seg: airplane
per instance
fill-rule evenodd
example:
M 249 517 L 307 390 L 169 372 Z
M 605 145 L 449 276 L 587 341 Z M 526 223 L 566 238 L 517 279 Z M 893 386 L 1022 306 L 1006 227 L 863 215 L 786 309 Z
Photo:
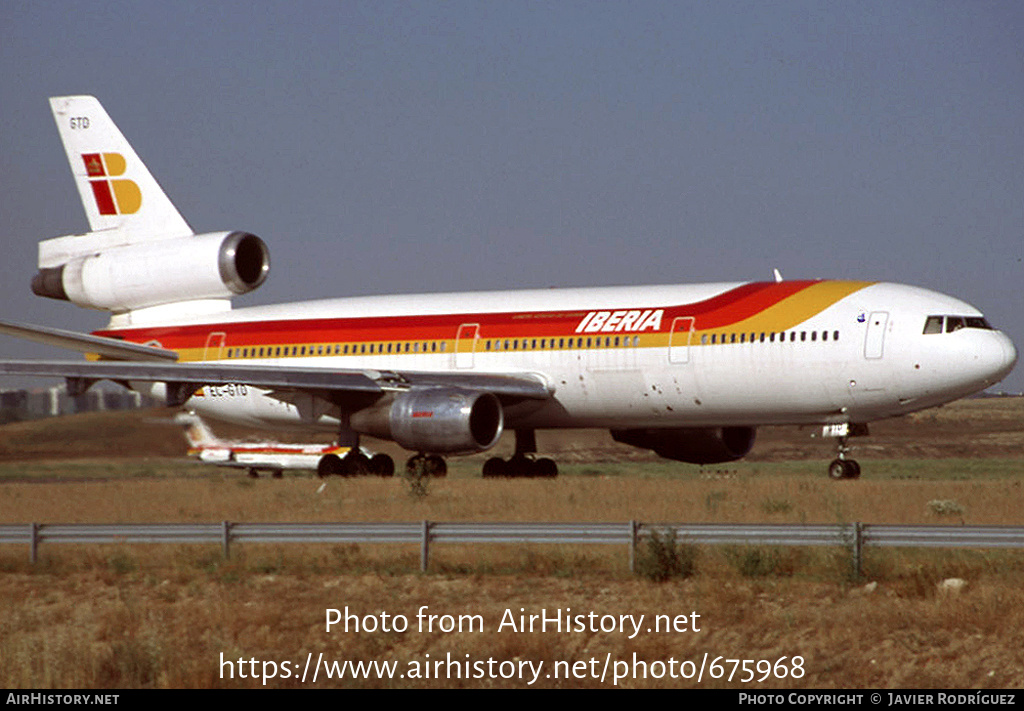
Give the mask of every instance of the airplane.
M 224 440 L 216 436 L 199 415 L 189 410 L 177 414 L 174 422 L 180 425 L 189 444 L 188 454 L 203 462 L 225 467 L 246 469 L 250 477 L 257 478 L 260 471 L 267 471 L 277 478 L 282 477 L 284 469 L 309 470 L 315 471 L 321 476 L 326 476 L 329 470 L 340 468 L 336 462 L 350 454 L 350 448 L 329 444 L 304 444 L 258 441 L 241 442 Z M 366 458 L 366 467 L 362 473 L 380 476 L 393 476 L 394 464 L 390 457 L 363 449 L 360 454 Z
M 751 451 L 759 425 L 817 425 L 839 445 L 827 472 L 834 479 L 858 478 L 861 465 L 849 456 L 848 438 L 868 434 L 868 423 L 941 405 L 987 388 L 1005 377 L 1017 362 L 1017 349 L 976 307 L 942 293 L 895 283 L 813 279 L 710 284 L 583 288 L 355 297 L 233 309 L 231 298 L 257 289 L 268 276 L 270 257 L 263 239 L 244 231 L 197 233 L 185 221 L 95 97 L 67 96 L 49 100 L 92 231 L 41 241 L 34 293 L 111 313 L 109 326 L 90 335 L 6 321 L 1 332 L 86 353 L 87 361 L 9 361 L 0 363 L 0 373 L 65 377 L 72 394 L 109 378 L 214 419 L 268 428 L 331 432 L 352 454 L 323 465 L 324 474 L 365 466 L 358 445 L 363 434 L 393 441 L 412 453 L 406 471 L 442 473 L 446 456 L 488 451 L 506 429 L 515 432 L 515 451 L 509 459 L 492 457 L 483 465 L 483 476 L 555 476 L 558 465 L 537 453 L 536 431 L 555 428 L 604 428 L 617 440 L 677 461 L 706 464 L 738 460 Z

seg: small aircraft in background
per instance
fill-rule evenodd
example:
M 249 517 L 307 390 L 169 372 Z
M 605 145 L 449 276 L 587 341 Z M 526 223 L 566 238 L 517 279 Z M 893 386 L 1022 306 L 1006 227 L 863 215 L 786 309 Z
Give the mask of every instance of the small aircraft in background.
M 341 471 L 350 476 L 361 474 L 383 476 L 391 476 L 394 472 L 393 461 L 385 455 L 375 454 L 360 447 L 358 455 L 348 456 L 351 448 L 330 444 L 285 443 L 262 441 L 239 442 L 220 439 L 196 412 L 188 411 L 177 414 L 174 421 L 182 427 L 189 446 L 188 454 L 202 462 L 248 470 L 249 476 L 256 478 L 262 470 L 280 479 L 285 469 L 316 471 L 320 477 Z M 358 466 L 344 466 L 354 463 Z

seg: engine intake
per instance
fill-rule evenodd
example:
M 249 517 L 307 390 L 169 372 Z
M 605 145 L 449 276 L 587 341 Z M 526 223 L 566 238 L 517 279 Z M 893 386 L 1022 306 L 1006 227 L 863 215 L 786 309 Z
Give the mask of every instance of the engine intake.
M 491 393 L 454 388 L 436 387 L 409 390 L 396 396 L 391 400 L 353 414 L 350 419 L 351 426 L 357 431 L 394 441 L 405 449 L 434 454 L 474 453 L 487 450 L 497 443 L 503 429 L 503 411 L 497 397 Z
M 734 461 L 743 457 L 752 449 L 757 431 L 752 427 L 719 427 L 710 428 L 648 429 L 614 430 L 610 431 L 614 440 L 637 447 L 651 449 L 660 456 L 668 459 L 701 465 Z
M 269 252 L 264 242 L 253 234 L 235 231 L 215 233 L 115 246 L 73 256 L 57 266 L 43 265 L 32 281 L 32 291 L 38 295 L 70 301 L 80 306 L 119 312 L 165 304 L 204 299 L 226 298 L 246 293 L 260 286 L 266 279 L 270 266 Z M 59 238 L 53 242 L 71 240 L 75 238 Z

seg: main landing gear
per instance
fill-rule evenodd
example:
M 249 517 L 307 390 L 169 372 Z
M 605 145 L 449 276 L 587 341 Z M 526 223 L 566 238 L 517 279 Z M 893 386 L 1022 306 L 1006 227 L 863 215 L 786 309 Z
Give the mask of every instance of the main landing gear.
M 518 477 L 555 478 L 558 473 L 556 462 L 548 458 L 536 458 L 537 448 L 535 430 L 515 430 L 515 454 L 509 460 L 504 460 L 498 457 L 492 457 L 485 462 L 481 473 L 484 478 Z
M 385 454 L 379 453 L 370 458 L 357 449 L 353 449 L 344 458 L 336 454 L 328 454 L 321 458 L 317 467 L 318 477 L 337 476 L 349 477 L 354 476 L 373 476 L 388 477 L 394 475 L 395 467 L 392 458 Z
M 372 476 L 389 477 L 393 475 L 395 470 L 394 462 L 391 457 L 382 453 L 378 453 L 369 458 L 360 448 L 360 435 L 350 428 L 347 415 L 343 415 L 339 430 L 338 441 L 338 447 L 348 447 L 348 453 L 343 457 L 332 453 L 324 455 L 318 462 L 317 471 L 318 476 L 322 478 L 329 476 L 341 476 L 345 477 L 370 475 Z
M 552 459 L 536 457 L 536 439 L 534 430 L 515 430 L 515 453 L 507 460 L 496 457 L 489 458 L 482 467 L 483 478 L 555 478 L 558 473 L 558 467 Z M 389 477 L 395 473 L 395 465 L 390 456 L 381 453 L 369 458 L 359 449 L 359 434 L 343 426 L 339 434 L 339 445 L 349 447 L 349 452 L 343 457 L 333 453 L 323 456 L 318 463 L 317 471 L 318 477 L 337 476 L 348 477 L 366 475 Z M 443 457 L 433 454 L 418 453 L 409 458 L 405 467 L 405 475 L 415 477 L 446 477 L 447 465 Z

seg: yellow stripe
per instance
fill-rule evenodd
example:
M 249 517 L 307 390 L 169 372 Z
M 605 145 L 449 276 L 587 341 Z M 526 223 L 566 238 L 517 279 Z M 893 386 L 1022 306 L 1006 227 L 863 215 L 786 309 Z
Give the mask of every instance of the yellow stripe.
M 827 281 L 812 285 L 749 318 L 734 324 L 723 330 L 731 332 L 779 332 L 786 331 L 822 312 L 842 299 L 859 290 L 871 285 L 871 282 L 840 281 Z

